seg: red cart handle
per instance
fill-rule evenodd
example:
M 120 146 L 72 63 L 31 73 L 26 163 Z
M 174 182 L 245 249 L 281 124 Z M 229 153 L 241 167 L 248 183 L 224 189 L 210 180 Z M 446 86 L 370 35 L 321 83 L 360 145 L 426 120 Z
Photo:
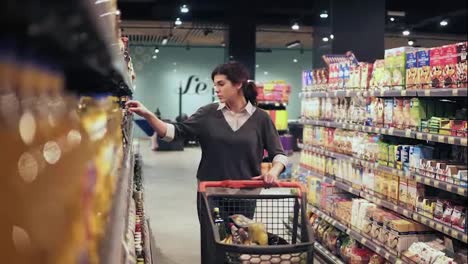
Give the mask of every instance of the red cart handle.
M 264 181 L 258 180 L 226 180 L 222 181 L 205 181 L 199 183 L 199 192 L 205 192 L 207 187 L 226 188 L 238 189 L 249 188 L 297 188 L 300 196 L 302 196 L 302 193 L 306 193 L 305 187 L 301 184 L 296 182 L 277 182 L 271 185 L 266 184 Z

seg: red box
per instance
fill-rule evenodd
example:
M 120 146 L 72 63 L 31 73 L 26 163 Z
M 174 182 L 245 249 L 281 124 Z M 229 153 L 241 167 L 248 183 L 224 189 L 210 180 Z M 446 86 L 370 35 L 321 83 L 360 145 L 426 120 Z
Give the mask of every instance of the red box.
M 442 47 L 442 51 L 444 55 L 443 61 L 442 63 L 444 68 L 443 69 L 444 88 L 457 88 L 458 79 L 457 72 L 457 46 L 458 45 L 454 44 L 452 45 L 447 45 Z
M 466 137 L 467 135 L 466 133 L 467 121 L 461 120 L 451 120 L 451 135 L 454 136 Z
M 457 73 L 458 81 L 457 87 L 462 88 L 467 88 L 468 86 L 468 54 L 468 42 L 461 42 L 463 43 L 458 43 L 456 44 L 457 52 L 457 64 L 456 68 Z
M 435 48 L 431 48 L 430 51 L 430 61 L 431 75 L 430 73 L 431 78 L 432 88 L 443 88 L 444 81 L 443 78 L 443 50 L 440 46 Z

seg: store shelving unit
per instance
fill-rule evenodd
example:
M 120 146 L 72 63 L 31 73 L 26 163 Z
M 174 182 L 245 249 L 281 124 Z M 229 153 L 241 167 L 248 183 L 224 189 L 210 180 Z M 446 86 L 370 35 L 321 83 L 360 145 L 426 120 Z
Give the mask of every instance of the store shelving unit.
M 318 242 L 314 242 L 313 247 L 314 245 L 315 253 L 317 253 L 322 257 L 324 257 L 327 261 L 326 263 L 340 264 L 344 264 L 344 262 L 338 258 L 329 251 L 319 243 Z
M 365 199 L 387 209 L 414 220 L 430 227 L 451 237 L 461 241 L 468 244 L 468 234 L 461 231 L 455 229 L 435 220 L 431 219 L 416 212 L 402 207 L 384 199 L 369 194 L 361 190 L 359 190 L 345 183 L 343 183 L 322 174 L 314 172 L 307 171 L 307 172 L 322 178 L 326 182 L 333 184 L 338 188 L 344 191 L 348 192 Z M 330 218 L 329 221 L 337 221 Z M 310 168 L 304 168 L 307 170 Z
M 468 94 L 468 88 L 457 88 L 455 89 L 435 89 L 413 90 L 392 90 L 392 89 L 380 91 L 373 91 L 351 90 L 338 90 L 330 92 L 322 91 L 308 91 L 300 93 L 301 98 L 314 98 L 353 97 L 359 96 L 368 97 L 466 97 Z
M 464 146 L 468 146 L 468 138 L 464 137 L 446 135 L 436 134 L 421 132 L 409 129 L 401 130 L 403 129 L 387 128 L 383 128 L 349 123 L 343 122 L 337 122 L 316 120 L 312 120 L 303 118 L 300 122 L 305 125 L 311 125 L 343 129 L 362 132 L 375 133 L 385 135 L 423 140 L 448 144 Z
M 351 156 L 347 155 L 326 150 L 322 148 L 303 144 L 299 144 L 299 147 L 305 150 L 318 154 L 330 157 L 348 161 L 356 165 L 368 168 L 380 170 L 391 173 L 400 177 L 406 178 L 426 185 L 463 196 L 468 197 L 468 188 L 463 186 L 453 184 L 424 176 L 417 173 L 409 171 L 405 172 L 405 171 L 382 165 L 375 162 L 371 162 L 361 159 L 355 158 Z
M 381 256 L 392 263 L 400 264 L 405 262 L 400 258 L 374 242 L 373 240 L 363 235 L 358 231 L 353 228 L 346 225 L 334 219 L 327 214 L 316 207 L 310 204 L 308 206 L 308 210 L 312 212 L 339 230 L 347 234 L 363 245 L 367 247 Z

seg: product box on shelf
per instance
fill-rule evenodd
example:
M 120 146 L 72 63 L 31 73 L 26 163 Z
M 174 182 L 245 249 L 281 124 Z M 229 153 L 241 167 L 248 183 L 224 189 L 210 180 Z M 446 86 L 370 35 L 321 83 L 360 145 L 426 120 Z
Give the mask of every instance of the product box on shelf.
M 394 57 L 392 62 L 393 64 L 391 68 L 392 69 L 391 74 L 392 81 L 391 82 L 391 86 L 395 89 L 405 89 L 406 73 L 406 57 L 407 53 L 415 51 L 414 50 L 414 48 L 410 47 L 401 47 L 399 48 L 395 48 L 394 51 Z
M 411 118 L 411 99 L 403 99 L 403 128 L 407 128 L 410 126 Z
M 433 154 L 434 148 L 430 146 L 418 145 L 416 146 L 410 146 L 409 161 L 409 167 L 411 171 L 414 171 L 419 172 L 421 161 L 423 159 L 431 159 Z
M 388 147 L 388 154 L 389 158 L 388 162 L 388 166 L 394 168 L 396 165 L 396 158 L 397 158 L 395 153 L 396 147 L 395 145 L 391 144 L 389 144 Z
M 457 66 L 457 48 L 456 44 L 451 44 L 453 45 L 447 45 L 442 47 L 442 53 L 444 54 L 443 65 L 443 72 L 444 88 L 457 88 L 458 81 Z
M 398 204 L 399 198 L 400 177 L 396 175 L 390 175 L 391 177 L 390 176 L 391 181 L 390 181 L 388 193 L 389 201 L 395 204 Z
M 404 115 L 403 117 L 404 105 L 404 100 L 401 98 L 396 98 L 394 99 L 393 110 L 393 125 L 395 128 L 402 129 L 403 127 Z
M 363 191 L 371 195 L 374 195 L 375 183 L 375 176 L 373 170 L 368 168 L 363 168 L 363 172 L 362 183 Z
M 392 220 L 385 223 L 385 228 L 389 230 L 389 234 L 388 239 L 386 242 L 386 247 L 392 251 L 399 254 L 407 250 L 411 245 L 416 242 L 427 241 L 434 239 L 434 235 L 430 228 L 423 225 L 410 220 L 404 219 L 398 219 L 396 220 Z
M 468 42 L 462 42 L 456 44 L 457 54 L 457 63 L 456 67 L 457 77 L 458 82 L 457 83 L 457 87 L 462 88 L 468 88 Z
M 467 125 L 467 121 L 463 120 L 450 120 L 451 124 L 451 135 L 454 136 L 466 137 L 467 135 L 466 131 Z
M 360 64 L 359 62 L 360 74 L 360 88 L 366 90 L 369 88 L 369 84 L 372 77 L 372 74 L 373 64 L 369 63 L 361 62 Z
M 444 60 L 443 58 L 444 56 L 442 47 L 435 47 L 430 49 L 430 61 L 431 75 L 430 73 L 431 79 L 431 87 L 434 88 L 443 88 L 444 81 L 443 76 L 443 66 Z
M 392 126 L 393 124 L 393 117 L 394 103 L 394 99 L 392 98 L 386 98 L 388 99 L 384 99 L 384 127 L 388 128 Z
M 380 89 L 382 86 L 382 82 L 385 69 L 385 60 L 376 60 L 373 65 L 372 77 L 369 84 L 371 89 L 374 90 L 380 90 Z
M 423 184 L 417 182 L 412 180 L 408 180 L 408 185 L 407 200 L 406 198 L 408 208 L 412 210 L 416 207 L 416 203 L 418 195 L 419 196 L 424 195 L 424 192 L 425 188 Z
M 421 195 L 417 197 L 415 211 L 419 214 L 432 219 L 437 199 L 433 197 L 424 197 L 424 195 Z
M 421 49 L 416 52 L 417 62 L 417 71 L 416 88 L 419 89 L 430 89 L 431 87 L 431 77 L 430 56 L 430 50 L 428 49 Z
M 421 120 L 427 118 L 426 114 L 426 110 L 425 103 L 422 99 L 418 98 L 414 98 L 410 99 L 410 109 L 409 124 L 408 126 L 413 129 L 417 129 L 417 128 L 421 127 Z
M 383 76 L 381 82 L 382 87 L 388 89 L 392 86 L 392 73 L 394 69 L 395 65 L 395 63 L 396 49 L 387 49 L 389 50 L 385 50 L 384 61 L 385 64 L 384 69 Z
M 417 59 L 416 50 L 412 50 L 407 52 L 406 57 L 406 89 L 416 89 L 417 85 L 418 68 L 417 67 Z
M 394 221 L 401 220 L 402 218 L 398 215 L 391 213 L 387 213 L 383 219 L 383 225 L 381 229 L 380 228 L 380 232 L 378 235 L 377 239 L 380 244 L 385 246 L 388 242 L 390 230 L 387 226 L 388 223 Z
M 400 206 L 407 207 L 408 203 L 408 179 L 404 178 L 400 178 L 399 183 L 399 194 L 398 203 Z

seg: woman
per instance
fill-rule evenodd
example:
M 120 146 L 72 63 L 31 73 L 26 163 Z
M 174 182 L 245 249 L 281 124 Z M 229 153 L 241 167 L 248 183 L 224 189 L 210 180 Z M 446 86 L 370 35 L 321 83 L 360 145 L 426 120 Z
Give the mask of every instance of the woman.
M 202 155 L 197 174 L 198 181 L 217 181 L 230 179 L 237 180 L 248 180 L 253 179 L 262 180 L 267 184 L 274 184 L 287 164 L 287 159 L 282 148 L 277 131 L 269 115 L 264 111 L 255 107 L 257 93 L 255 83 L 249 79 L 248 71 L 243 65 L 237 62 L 231 62 L 217 66 L 211 73 L 219 103 L 213 103 L 202 107 L 186 121 L 174 125 L 163 122 L 137 101 L 128 101 L 127 106 L 130 111 L 146 118 L 159 136 L 168 141 L 179 137 L 194 136 L 198 137 L 202 151 Z M 264 150 L 268 151 L 269 157 L 273 157 L 272 168 L 262 176 L 260 168 L 263 158 Z M 206 259 L 208 255 L 204 229 L 204 225 L 200 219 L 202 242 L 202 263 L 210 263 Z M 256 204 L 251 204 L 244 214 L 252 219 Z M 203 219 L 204 210 L 199 207 L 199 218 Z M 221 214 L 225 216 L 237 212 L 232 210 Z

